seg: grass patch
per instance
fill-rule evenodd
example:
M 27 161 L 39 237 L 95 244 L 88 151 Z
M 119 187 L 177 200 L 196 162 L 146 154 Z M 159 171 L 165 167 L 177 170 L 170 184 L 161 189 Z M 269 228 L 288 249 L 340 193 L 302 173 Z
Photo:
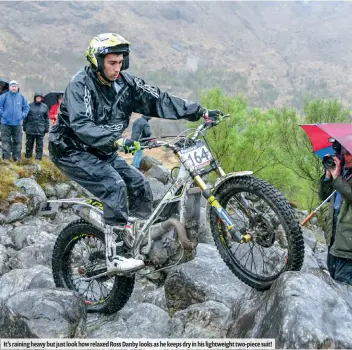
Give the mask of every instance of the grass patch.
M 18 187 L 15 185 L 15 181 L 19 178 L 29 178 L 34 177 L 36 182 L 41 186 L 48 183 L 66 182 L 69 180 L 55 165 L 48 157 L 43 157 L 42 161 L 28 159 L 24 159 L 18 162 L 12 162 L 0 159 L 1 176 L 0 185 L 0 200 L 6 200 L 11 191 L 19 191 Z M 37 164 L 40 167 L 36 167 Z
M 35 178 L 37 182 L 40 186 L 42 186 L 48 183 L 66 182 L 69 181 L 69 178 L 61 172 L 53 162 L 47 157 L 43 157 L 43 158 L 42 162 L 38 161 L 35 162 L 41 166 L 41 171 L 35 174 Z
M 41 166 L 41 171 L 35 174 L 36 182 L 41 186 L 48 183 L 52 183 L 65 182 L 69 181 L 68 177 L 64 175 L 48 157 L 43 157 L 43 159 L 40 163 L 40 161 L 35 162 Z
M 14 183 L 17 179 L 15 175 L 13 170 L 9 168 L 5 168 L 3 164 L 1 164 L 2 169 L 1 170 L 0 192 L 0 199 L 6 200 L 8 197 L 11 191 L 16 191 L 17 187 Z

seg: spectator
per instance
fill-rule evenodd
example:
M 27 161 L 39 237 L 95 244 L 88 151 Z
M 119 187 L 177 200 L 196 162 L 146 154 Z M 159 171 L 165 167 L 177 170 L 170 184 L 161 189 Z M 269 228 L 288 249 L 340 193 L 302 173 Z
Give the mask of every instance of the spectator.
M 57 120 L 59 109 L 63 96 L 59 94 L 57 102 L 51 107 L 49 112 L 49 116 L 51 123 L 52 126 L 55 125 L 55 124 Z
M 137 119 L 136 119 L 134 123 L 133 124 L 131 140 L 138 141 L 143 138 L 149 138 L 151 135 L 151 131 L 148 122 L 151 118 L 150 116 L 141 115 L 143 116 Z M 134 156 L 132 165 L 136 168 L 139 169 L 140 167 L 140 163 L 143 157 L 143 149 L 137 151 Z
M 34 146 L 34 142 L 36 143 L 35 156 L 36 160 L 42 160 L 43 152 L 43 142 L 44 136 L 49 130 L 49 122 L 48 109 L 47 105 L 43 103 L 43 94 L 38 92 L 34 96 L 34 102 L 29 104 L 30 110 L 27 117 L 23 122 L 23 129 L 26 134 L 26 147 L 25 158 L 31 158 L 32 156 Z
M 7 92 L 8 91 L 7 84 L 4 82 L 0 82 L 0 95 L 1 95 Z
M 319 195 L 323 201 L 335 190 L 337 191 L 330 201 L 330 207 L 327 220 L 326 237 L 328 248 L 328 267 L 331 277 L 337 281 L 346 283 L 352 285 L 352 178 L 347 180 L 352 173 L 352 155 L 343 147 L 335 142 L 334 149 L 341 149 L 336 153 L 340 156 L 333 156 L 336 167 L 326 169 L 325 175 L 321 177 Z
M 14 161 L 18 161 L 21 157 L 22 139 L 22 127 L 21 125 L 22 121 L 27 115 L 29 111 L 29 106 L 25 97 L 18 92 L 18 85 L 17 81 L 13 80 L 9 84 L 9 91 L 0 96 L 0 107 L 1 129 L 3 153 L 3 159 L 10 160 L 12 155 Z

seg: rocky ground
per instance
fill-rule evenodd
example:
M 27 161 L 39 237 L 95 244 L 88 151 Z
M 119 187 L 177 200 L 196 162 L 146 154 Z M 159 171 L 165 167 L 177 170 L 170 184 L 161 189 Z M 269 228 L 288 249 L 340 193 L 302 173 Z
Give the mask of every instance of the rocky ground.
M 236 278 L 223 262 L 205 225 L 200 228 L 200 242 L 195 260 L 170 270 L 163 285 L 155 284 L 152 280 L 138 276 L 134 291 L 127 305 L 119 312 L 113 315 L 87 314 L 84 302 L 78 293 L 56 288 L 51 273 L 51 255 L 55 240 L 62 227 L 77 218 L 68 207 L 60 207 L 57 213 L 41 218 L 37 214 L 40 203 L 48 198 L 82 197 L 86 193 L 74 183 L 59 183 L 40 187 L 32 177 L 17 180 L 18 192 L 12 193 L 7 207 L 0 214 L 0 338 L 44 338 L 241 338 L 276 338 L 276 348 L 352 348 L 352 287 L 340 284 L 332 280 L 326 270 L 326 246 L 322 243 L 323 233 L 314 223 L 303 229 L 305 244 L 305 259 L 301 272 L 286 272 L 274 283 L 270 290 L 262 292 L 251 289 Z M 155 197 L 160 199 L 170 183 L 170 175 L 168 170 L 155 163 L 145 174 L 150 178 Z M 301 220 L 307 213 L 297 210 L 297 219 Z M 203 206 L 202 215 L 205 223 Z

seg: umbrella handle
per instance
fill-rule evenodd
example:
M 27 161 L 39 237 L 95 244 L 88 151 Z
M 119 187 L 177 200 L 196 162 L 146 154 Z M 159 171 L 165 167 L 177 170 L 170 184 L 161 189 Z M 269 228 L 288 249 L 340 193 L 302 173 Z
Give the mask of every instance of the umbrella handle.
M 310 213 L 300 224 L 302 226 L 303 226 L 308 222 L 309 222 L 314 215 L 315 215 L 316 211 L 314 211 Z

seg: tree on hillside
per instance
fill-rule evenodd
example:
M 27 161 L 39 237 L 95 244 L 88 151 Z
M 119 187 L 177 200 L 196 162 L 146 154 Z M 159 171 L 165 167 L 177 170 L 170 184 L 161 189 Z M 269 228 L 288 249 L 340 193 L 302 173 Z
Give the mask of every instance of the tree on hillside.
M 304 107 L 305 114 L 301 117 L 296 110 L 285 107 L 280 109 L 273 108 L 266 111 L 248 108 L 247 101 L 244 96 L 238 96 L 234 98 L 229 96 L 224 96 L 220 89 L 214 89 L 201 93 L 201 103 L 211 109 L 220 109 L 231 116 L 227 121 L 212 129 L 208 133 L 207 138 L 214 153 L 221 163 L 226 172 L 245 170 L 252 170 L 256 176 L 262 178 L 275 186 L 289 199 L 296 202 L 302 208 L 312 209 L 319 201 L 317 194 L 318 181 L 323 172 L 321 160 L 313 154 L 311 144 L 307 136 L 299 124 L 323 122 L 350 122 L 350 110 L 346 108 L 338 100 L 305 100 Z
M 340 101 L 318 99 L 311 101 L 306 99 L 304 105 L 304 109 L 305 115 L 299 116 L 293 109 L 283 108 L 279 110 L 274 109 L 270 111 L 276 119 L 277 141 L 281 151 L 275 155 L 276 159 L 285 167 L 292 170 L 301 180 L 307 182 L 308 188 L 311 192 L 311 197 L 306 199 L 310 202 L 309 209 L 317 203 L 318 199 L 317 195 L 319 179 L 324 172 L 320 157 L 313 154 L 310 140 L 299 124 L 327 123 L 350 122 L 350 109 L 344 107 Z

